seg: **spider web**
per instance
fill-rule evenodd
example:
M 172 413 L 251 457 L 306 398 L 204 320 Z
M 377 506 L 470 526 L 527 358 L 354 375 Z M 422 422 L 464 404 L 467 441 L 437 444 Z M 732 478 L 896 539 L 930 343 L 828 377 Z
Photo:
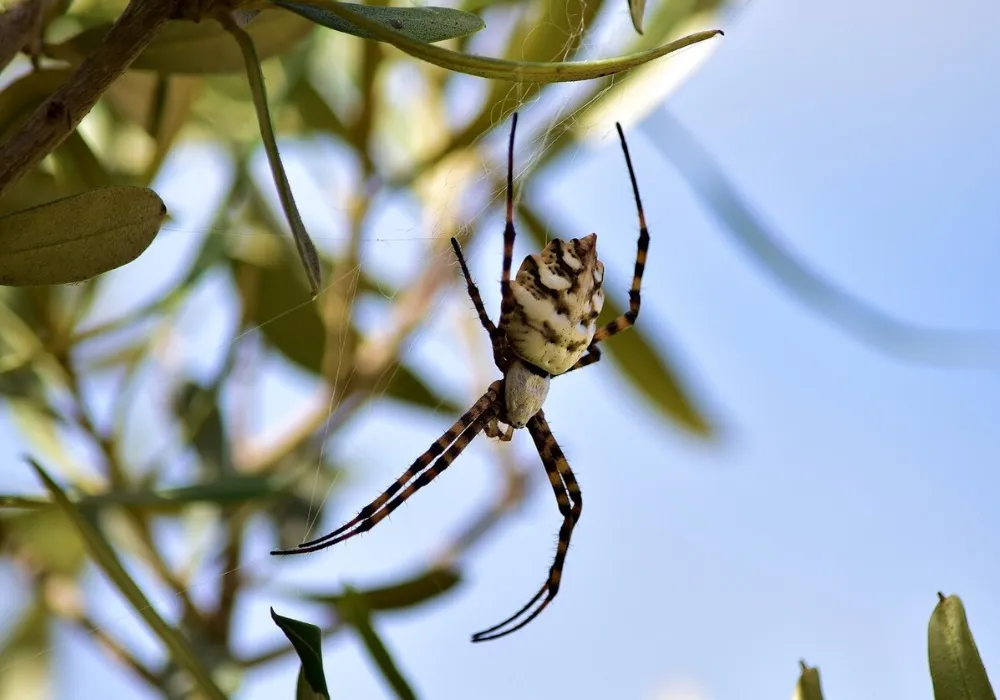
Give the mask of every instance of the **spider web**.
M 493 127 L 488 136 L 476 138 L 467 151 L 480 157 L 461 163 L 444 163 L 420 185 L 423 220 L 388 231 L 378 231 L 363 237 L 370 250 L 359 252 L 355 263 L 328 276 L 319 298 L 335 286 L 346 291 L 347 328 L 353 320 L 362 273 L 384 251 L 397 251 L 416 242 L 424 242 L 420 269 L 444 265 L 453 279 L 442 283 L 452 290 L 447 294 L 434 294 L 426 317 L 438 317 L 446 304 L 454 303 L 459 311 L 468 312 L 463 288 L 453 283 L 458 277 L 458 268 L 446 239 L 453 234 L 464 242 L 467 233 L 482 225 L 484 237 L 495 236 L 502 230 L 506 143 L 510 121 L 493 114 Z M 588 83 L 547 86 L 541 93 L 525 98 L 525 86 L 512 85 L 507 89 L 506 102 L 517 104 L 522 116 L 515 151 L 515 196 L 519 194 L 521 184 L 561 132 L 578 127 L 577 109 L 606 95 L 613 83 L 582 104 L 579 98 L 592 90 Z M 312 489 L 303 540 L 309 539 L 336 483 L 336 478 L 323 489 L 319 487 L 334 417 L 342 407 L 344 395 L 337 391 L 325 401 L 325 419 L 321 428 L 320 453 L 312 473 Z M 585 30 L 582 19 L 566 16 L 539 20 L 532 31 L 540 31 L 547 23 L 571 28 L 555 60 L 582 58 L 590 54 L 613 55 L 615 44 L 596 33 L 581 42 Z M 287 242 L 276 234 L 243 229 L 210 229 L 167 223 L 161 235 L 237 238 L 271 237 L 287 250 Z M 468 354 L 478 375 L 467 393 L 468 403 L 480 392 L 491 369 L 486 342 L 480 335 Z M 238 568 L 204 575 L 190 581 L 186 590 L 193 593 L 245 569 L 253 569 L 272 558 L 267 551 L 247 558 Z M 214 346 L 214 351 L 224 351 L 313 302 L 304 300 Z M 349 236 L 328 233 L 339 226 L 314 226 L 307 221 L 307 227 L 318 246 L 329 251 L 349 245 Z M 300 168 L 292 148 L 282 141 L 282 154 L 301 208 L 309 198 L 301 196 L 304 179 L 295 175 Z M 490 314 L 497 314 L 499 293 L 494 282 L 499 276 L 499 258 L 494 277 L 479 280 Z M 397 356 L 405 359 L 428 332 L 428 324 L 422 322 L 400 345 Z M 175 434 L 155 436 L 153 454 L 187 449 Z M 117 628 L 134 614 L 130 611 L 119 615 L 107 615 L 103 623 L 96 620 L 89 633 L 93 636 L 105 628 Z M 158 352 L 163 374 L 185 375 L 165 346 Z M 625 6 L 614 9 L 611 25 L 620 36 L 631 31 Z M 148 594 L 151 605 L 158 608 L 178 602 L 178 593 Z M 382 386 L 365 409 L 369 412 L 386 398 L 389 375 L 377 382 Z M 358 371 L 354 362 L 346 369 L 340 363 L 332 374 L 348 383 Z M 260 189 L 279 222 L 282 218 L 269 184 Z M 466 313 L 463 329 L 478 332 L 474 317 Z M 570 166 L 580 156 L 579 149 L 571 149 L 564 156 Z M 399 302 L 399 292 L 382 291 L 386 302 Z M 565 5 L 549 5 L 549 12 L 568 12 Z M 257 172 L 257 183 L 268 182 L 268 174 Z M 345 348 L 348 338 L 342 331 L 337 340 Z M 0 669 L 0 678 L 12 672 L 13 666 Z M 344 207 L 352 192 L 332 207 Z M 186 558 L 198 561 L 197 552 L 187 551 Z M 474 266 L 477 250 L 466 251 Z M 129 570 L 136 573 L 135 561 L 129 560 Z M 207 540 L 202 547 L 209 551 L 214 543 Z M 51 645 L 36 656 L 51 654 Z M 406 465 L 392 465 L 400 472 Z M 601 15 L 608 20 L 608 7 Z M 484 48 L 480 53 L 497 53 Z

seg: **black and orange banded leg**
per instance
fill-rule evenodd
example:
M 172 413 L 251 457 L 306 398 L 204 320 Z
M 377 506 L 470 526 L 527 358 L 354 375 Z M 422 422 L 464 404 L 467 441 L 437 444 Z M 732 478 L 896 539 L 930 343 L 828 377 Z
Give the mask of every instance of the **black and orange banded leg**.
M 511 281 L 511 271 L 514 245 L 516 234 L 513 221 L 513 159 L 515 136 L 518 115 L 515 111 L 512 117 L 512 122 L 508 148 L 506 207 L 506 214 L 504 236 L 503 262 L 501 282 L 501 312 L 498 327 L 501 336 L 503 335 L 514 311 L 514 302 Z
M 515 632 L 529 623 L 542 612 L 558 593 L 563 569 L 573 529 L 578 521 L 582 511 L 582 496 L 576 479 L 561 449 L 553 436 L 541 410 L 529 420 L 527 425 L 552 486 L 560 512 L 564 518 L 559 534 L 556 554 L 547 579 L 535 596 L 517 612 L 502 622 L 472 636 L 472 642 L 491 641 Z
M 629 310 L 597 331 L 592 341 L 592 345 L 600 342 L 635 324 L 639 314 L 641 302 L 641 282 L 645 267 L 650 239 L 646 223 L 636 178 L 625 138 L 620 124 L 616 124 L 625 158 L 637 208 L 640 230 L 638 241 L 637 252 L 632 283 L 629 293 Z M 597 360 L 591 360 L 588 364 Z
M 418 490 L 426 485 L 451 464 L 472 440 L 499 411 L 498 400 L 501 382 L 497 381 L 492 384 L 485 394 L 387 489 L 359 512 L 357 516 L 332 532 L 314 540 L 303 543 L 292 549 L 271 551 L 271 555 L 291 555 L 318 551 L 370 530 Z

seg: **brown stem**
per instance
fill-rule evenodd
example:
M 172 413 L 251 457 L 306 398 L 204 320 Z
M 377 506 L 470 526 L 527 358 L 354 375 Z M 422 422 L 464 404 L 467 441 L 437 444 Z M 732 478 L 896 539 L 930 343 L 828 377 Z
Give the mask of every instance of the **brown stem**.
M 175 14 L 179 0 L 132 0 L 108 32 L 100 46 L 82 62 L 65 83 L 45 101 L 11 138 L 0 145 L 0 194 L 59 145 L 75 128 L 114 80 L 120 76 L 153 38 L 158 28 Z
M 44 12 L 51 0 L 25 0 L 16 6 L 0 15 L 0 73 L 27 44 L 32 40 L 32 34 L 37 31 Z

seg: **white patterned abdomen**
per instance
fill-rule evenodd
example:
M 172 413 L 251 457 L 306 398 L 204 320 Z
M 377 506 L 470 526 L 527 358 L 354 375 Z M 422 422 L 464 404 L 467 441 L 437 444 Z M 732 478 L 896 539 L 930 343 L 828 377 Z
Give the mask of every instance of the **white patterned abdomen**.
M 603 282 L 603 263 L 597 258 L 595 233 L 581 239 L 553 240 L 537 255 L 526 256 L 512 282 L 514 309 L 507 327 L 507 336 L 516 354 L 526 361 L 556 376 L 570 369 L 586 351 L 597 329 L 596 322 L 604 303 Z

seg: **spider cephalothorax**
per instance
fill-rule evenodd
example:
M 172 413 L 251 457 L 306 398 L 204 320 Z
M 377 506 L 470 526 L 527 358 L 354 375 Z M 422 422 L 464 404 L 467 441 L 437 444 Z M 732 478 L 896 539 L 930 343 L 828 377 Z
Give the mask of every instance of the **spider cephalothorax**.
M 499 323 L 495 325 L 485 310 L 479 290 L 472 279 L 457 239 L 450 239 L 482 326 L 490 335 L 496 366 L 504 376 L 491 384 L 481 398 L 383 493 L 362 509 L 355 518 L 329 534 L 291 549 L 271 552 L 282 555 L 318 551 L 371 529 L 412 495 L 446 469 L 479 432 L 510 441 L 515 428 L 527 428 L 540 457 L 563 517 L 555 558 L 545 583 L 531 600 L 507 620 L 472 636 L 475 642 L 496 639 L 520 629 L 536 617 L 557 595 L 572 531 L 582 512 L 582 496 L 573 472 L 547 424 L 542 409 L 552 378 L 599 361 L 602 355 L 598 343 L 631 326 L 639 315 L 641 298 L 640 291 L 649 240 L 636 181 L 622 129 L 617 125 L 638 212 L 640 234 L 627 312 L 599 329 L 596 321 L 604 305 L 603 265 L 597 256 L 597 234 L 571 240 L 553 239 L 539 254 L 526 256 L 512 282 L 511 271 L 515 233 L 513 221 L 513 149 L 517 118 L 514 113 L 508 152 L 506 220 L 501 288 L 502 299 Z M 507 424 L 507 430 L 501 433 L 499 424 Z

